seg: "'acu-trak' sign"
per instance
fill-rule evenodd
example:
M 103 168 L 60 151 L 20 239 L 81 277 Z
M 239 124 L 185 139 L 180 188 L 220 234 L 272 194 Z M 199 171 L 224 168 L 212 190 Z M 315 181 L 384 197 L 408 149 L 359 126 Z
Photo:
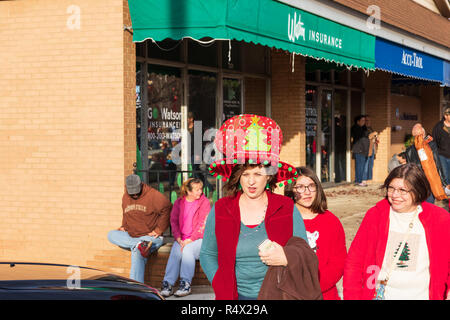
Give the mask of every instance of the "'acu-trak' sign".
M 382 70 L 397 73 L 415 78 L 424 79 L 434 81 L 443 82 L 443 60 L 420 51 L 414 50 L 377 37 L 375 47 L 375 67 Z

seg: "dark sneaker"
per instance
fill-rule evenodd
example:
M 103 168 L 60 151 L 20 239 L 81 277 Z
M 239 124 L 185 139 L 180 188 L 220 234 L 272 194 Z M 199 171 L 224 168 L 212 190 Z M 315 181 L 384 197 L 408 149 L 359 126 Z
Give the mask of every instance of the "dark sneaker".
M 141 254 L 144 258 L 147 258 L 150 252 L 150 250 L 152 243 L 151 241 L 141 241 L 138 245 L 137 247 Z
M 160 292 L 163 297 L 168 297 L 172 295 L 173 293 L 173 289 L 172 287 L 167 281 L 163 281 L 162 284 L 161 288 L 161 292 Z
M 191 288 L 190 284 L 186 281 L 182 280 L 180 280 L 180 284 L 179 289 L 173 294 L 178 297 L 183 297 L 189 295 L 191 292 Z

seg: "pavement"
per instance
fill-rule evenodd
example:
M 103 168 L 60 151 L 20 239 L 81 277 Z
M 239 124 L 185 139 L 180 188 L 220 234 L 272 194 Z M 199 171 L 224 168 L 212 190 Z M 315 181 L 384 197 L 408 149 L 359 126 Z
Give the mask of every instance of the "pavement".
M 170 300 L 215 300 L 215 297 L 214 292 L 211 286 L 199 285 L 197 286 L 192 286 L 191 289 L 191 294 L 187 296 L 183 297 L 176 297 L 173 295 L 165 299 Z M 176 288 L 174 288 L 174 291 L 176 291 Z

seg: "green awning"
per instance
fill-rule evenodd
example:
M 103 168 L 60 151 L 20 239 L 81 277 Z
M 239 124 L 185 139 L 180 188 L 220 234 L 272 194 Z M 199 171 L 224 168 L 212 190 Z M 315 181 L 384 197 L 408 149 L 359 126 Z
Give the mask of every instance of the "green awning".
M 188 37 L 198 40 L 206 37 L 221 40 L 235 39 L 285 50 L 295 53 L 357 67 L 373 70 L 375 59 L 375 37 L 310 13 L 273 0 L 129 0 L 129 5 L 133 30 L 133 42 L 141 42 L 150 38 L 157 42 L 168 38 L 177 40 Z

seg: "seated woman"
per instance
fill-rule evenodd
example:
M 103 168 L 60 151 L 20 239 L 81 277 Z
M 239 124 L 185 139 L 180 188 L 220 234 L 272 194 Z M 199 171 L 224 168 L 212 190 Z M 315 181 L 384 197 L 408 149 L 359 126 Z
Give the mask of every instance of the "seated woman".
M 170 220 L 172 231 L 175 241 L 173 244 L 166 268 L 164 279 L 162 283 L 161 294 L 166 297 L 173 295 L 173 285 L 180 276 L 179 288 L 174 295 L 179 297 L 188 295 L 192 292 L 190 285 L 195 272 L 195 265 L 196 261 L 199 257 L 206 219 L 211 208 L 209 201 L 202 193 L 203 183 L 200 179 L 192 178 L 184 182 L 181 188 L 181 193 L 182 197 L 175 201 L 171 214 Z

